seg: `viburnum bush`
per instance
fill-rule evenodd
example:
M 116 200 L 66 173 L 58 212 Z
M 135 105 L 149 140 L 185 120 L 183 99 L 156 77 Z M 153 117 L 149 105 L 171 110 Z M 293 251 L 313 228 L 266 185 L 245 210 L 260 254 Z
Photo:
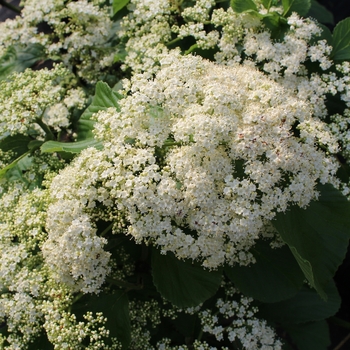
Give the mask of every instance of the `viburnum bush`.
M 350 236 L 350 37 L 350 18 L 337 23 L 332 33 L 323 23 L 332 23 L 332 15 L 315 1 L 271 0 L 112 0 L 24 0 L 19 15 L 0 24 L 0 332 L 0 348 L 8 350 L 91 349 L 264 350 L 280 349 L 325 350 L 330 343 L 327 319 L 337 314 L 341 301 L 333 277 L 345 257 Z

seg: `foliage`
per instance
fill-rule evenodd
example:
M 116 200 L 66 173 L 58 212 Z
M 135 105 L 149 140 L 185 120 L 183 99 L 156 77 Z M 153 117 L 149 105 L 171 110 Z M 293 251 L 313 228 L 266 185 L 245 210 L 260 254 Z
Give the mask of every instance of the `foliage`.
M 151 0 L 52 0 L 48 1 L 25 0 L 21 15 L 0 25 L 0 347 L 4 349 L 268 349 L 326 350 L 330 342 L 327 320 L 337 313 L 341 302 L 333 277 L 345 257 L 350 235 L 349 203 L 350 117 L 350 18 L 337 23 L 332 33 L 322 25 L 334 22 L 330 13 L 314 0 L 199 0 L 195 1 Z

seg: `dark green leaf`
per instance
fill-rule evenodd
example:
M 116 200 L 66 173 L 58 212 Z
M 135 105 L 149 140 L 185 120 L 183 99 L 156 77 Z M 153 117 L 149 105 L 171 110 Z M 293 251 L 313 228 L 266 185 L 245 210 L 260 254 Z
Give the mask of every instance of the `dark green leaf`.
M 54 348 L 54 346 L 49 341 L 46 334 L 44 333 L 43 333 L 32 343 L 30 343 L 28 350 L 53 350 Z
M 17 46 L 18 45 L 8 47 L 4 55 L 0 59 L 0 80 L 2 80 L 14 72 L 21 72 L 35 64 L 36 62 L 45 58 L 44 47 L 39 44 L 29 44 L 25 47 Z
M 332 279 L 325 289 L 328 295 L 328 300 L 326 301 L 322 300 L 315 290 L 306 286 L 297 293 L 296 295 L 289 299 L 276 303 L 263 304 L 259 306 L 259 316 L 270 321 L 286 324 L 304 323 L 309 322 L 323 320 L 335 314 L 339 309 L 341 302 L 338 291 Z
M 78 141 L 93 138 L 93 134 L 92 132 L 94 125 L 95 121 L 91 119 L 93 114 L 101 110 L 105 110 L 111 107 L 115 107 L 118 112 L 120 110 L 119 105 L 119 100 L 124 97 L 117 92 L 112 90 L 106 83 L 102 82 L 98 82 L 96 85 L 95 95 L 89 107 L 85 110 L 77 124 Z
M 289 30 L 289 26 L 287 24 L 287 20 L 278 13 L 276 12 L 270 12 L 266 14 L 261 16 L 262 20 L 265 25 L 271 32 L 271 34 L 272 38 L 277 39 L 283 39 L 285 33 Z
M 83 150 L 90 147 L 94 147 L 98 149 L 102 149 L 103 147 L 102 143 L 92 138 L 81 141 L 73 142 L 69 143 L 54 141 L 48 141 L 43 144 L 40 149 L 44 153 L 64 152 L 75 153 L 79 153 Z
M 331 344 L 329 329 L 326 319 L 320 321 L 312 322 L 308 323 L 287 325 L 284 328 L 297 346 L 299 350 L 327 350 L 329 345 Z
M 163 297 L 171 302 L 175 305 L 181 308 L 197 306 L 205 301 L 215 294 L 221 284 L 222 271 L 211 271 L 205 270 L 198 264 L 188 261 L 184 261 L 177 259 L 171 252 L 163 256 L 157 249 L 152 249 L 152 271 L 153 281 L 158 291 Z
M 37 149 L 41 147 L 40 146 L 45 142 L 43 141 L 37 140 L 33 140 L 28 143 L 28 149 L 32 151 Z
M 28 136 L 19 134 L 11 136 L 8 136 L 0 140 L 0 149 L 5 152 L 11 151 L 15 153 L 18 156 L 28 151 L 28 145 L 32 140 L 33 139 Z
M 329 10 L 328 12 L 327 8 L 322 5 L 317 1 L 315 0 L 311 0 L 311 6 L 307 15 L 307 17 L 315 18 L 317 21 L 321 23 L 334 24 L 334 19 L 333 15 Z
M 328 28 L 328 27 L 322 24 L 318 23 L 318 26 L 322 28 L 322 31 L 320 35 L 316 37 L 315 37 L 311 40 L 311 44 L 321 40 L 326 40 L 328 44 L 328 45 L 332 46 L 333 44 L 333 37 L 331 32 Z
M 249 266 L 241 266 L 225 267 L 225 272 L 239 290 L 244 294 L 262 302 L 277 302 L 289 298 L 297 293 L 303 284 L 304 276 L 287 245 L 277 249 L 272 249 L 267 241 L 259 241 L 251 251 L 257 261 Z
M 345 20 L 339 22 L 335 28 L 333 32 L 333 50 L 331 54 L 331 58 L 335 60 L 350 60 L 350 18 L 346 18 Z
M 250 10 L 252 10 L 257 11 L 257 7 L 254 1 L 252 0 L 231 0 L 231 6 L 234 11 L 238 13 L 244 12 Z
M 307 14 L 311 6 L 311 0 L 282 0 L 283 10 L 284 8 L 283 16 L 286 17 L 290 16 L 293 12 L 297 12 L 299 15 L 304 16 Z
M 297 206 L 293 206 L 285 213 L 278 213 L 273 224 L 280 234 L 283 240 L 287 243 L 309 282 L 317 291 L 322 298 L 327 298 L 324 288 L 332 278 L 345 256 L 350 236 L 350 202 L 337 190 L 331 185 L 327 184 L 319 187 L 321 195 L 318 201 L 313 201 L 305 210 Z
M 129 2 L 129 0 L 113 0 L 113 6 L 112 4 L 113 11 L 113 15 L 114 15 L 126 6 Z
M 128 349 L 131 340 L 130 331 L 130 321 L 128 301 L 126 292 L 119 290 L 112 294 L 101 293 L 97 295 L 87 296 L 81 301 L 73 305 L 72 312 L 81 320 L 84 313 L 89 312 L 97 313 L 98 312 L 102 312 L 107 319 L 106 328 L 110 331 L 109 338 L 116 337 L 122 344 L 124 350 Z
M 269 10 L 272 4 L 272 0 L 262 0 L 262 3 L 265 8 Z

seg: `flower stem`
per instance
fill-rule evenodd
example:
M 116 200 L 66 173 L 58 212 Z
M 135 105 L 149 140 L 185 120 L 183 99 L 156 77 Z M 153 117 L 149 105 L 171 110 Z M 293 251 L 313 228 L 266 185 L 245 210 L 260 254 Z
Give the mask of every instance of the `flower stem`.
M 1 5 L 8 8 L 9 9 L 19 14 L 21 13 L 21 9 L 18 7 L 9 3 L 4 0 L 0 0 L 0 5 Z
M 39 118 L 38 117 L 35 121 L 44 131 L 46 134 L 46 139 L 49 140 L 54 140 L 55 138 L 50 128 Z

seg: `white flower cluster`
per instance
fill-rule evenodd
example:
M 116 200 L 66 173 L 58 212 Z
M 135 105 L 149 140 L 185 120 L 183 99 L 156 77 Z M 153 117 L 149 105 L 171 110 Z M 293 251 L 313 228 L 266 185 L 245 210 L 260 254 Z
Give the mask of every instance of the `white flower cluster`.
M 291 203 L 304 207 L 318 195 L 314 188 L 317 183 L 334 182 L 333 176 L 337 169 L 336 162 L 315 146 L 322 135 L 322 143 L 335 152 L 337 146 L 325 124 L 312 116 L 308 105 L 253 68 L 241 66 L 225 67 L 191 56 L 182 57 L 174 51 L 161 61 L 161 67 L 154 80 L 148 80 L 146 75 L 136 75 L 125 93 L 131 94 L 120 101 L 120 113 L 111 108 L 96 115 L 95 134 L 104 144 L 104 151 L 86 150 L 54 180 L 51 186 L 51 195 L 54 199 L 48 216 L 49 242 L 62 239 L 78 219 L 84 216 L 84 226 L 89 224 L 84 215 L 100 202 L 108 208 L 106 218 L 115 223 L 114 230 L 132 235 L 136 242 L 147 242 L 159 247 L 162 252 L 173 251 L 178 258 L 201 259 L 205 267 L 214 268 L 226 262 L 248 264 L 252 261 L 248 251 L 258 237 L 263 233 L 266 220 L 271 220 L 277 211 L 285 211 Z M 55 254 L 69 265 L 74 253 L 60 252 L 53 247 L 49 254 L 44 250 L 48 261 Z M 88 261 L 94 266 L 93 256 L 89 253 Z M 74 256 L 82 254 L 77 250 Z M 92 221 L 97 219 L 90 215 Z
M 200 350 L 228 350 L 232 347 L 223 346 L 229 344 L 239 344 L 241 349 L 246 350 L 282 350 L 282 344 L 273 329 L 269 326 L 265 320 L 259 319 L 256 315 L 258 311 L 257 307 L 252 306 L 252 299 L 246 297 L 241 294 L 227 282 L 223 282 L 223 288 L 225 295 L 225 300 L 218 298 L 215 302 L 215 307 L 208 309 L 200 305 L 195 308 L 180 309 L 172 305 L 165 301 L 161 302 L 154 300 L 140 301 L 131 301 L 129 305 L 130 309 L 130 319 L 132 330 L 132 337 L 130 348 L 137 350 L 187 350 L 191 349 Z M 184 315 L 190 319 L 192 314 L 193 319 L 198 316 L 201 326 L 201 335 L 190 345 L 174 345 L 172 341 L 165 336 L 154 345 L 154 341 L 150 329 L 156 329 L 165 321 L 172 320 L 176 326 L 178 320 L 183 319 Z M 205 339 L 207 335 L 216 337 L 217 346 L 210 346 Z M 183 329 L 180 325 L 179 332 L 182 333 Z
M 85 103 L 85 95 L 82 89 L 75 89 L 69 90 L 60 83 L 64 79 L 69 76 L 69 71 L 64 68 L 60 65 L 56 65 L 52 70 L 45 69 L 37 71 L 27 69 L 22 73 L 14 73 L 11 77 L 11 81 L 4 80 L 0 82 L 0 88 L 1 92 L 0 99 L 0 137 L 5 137 L 9 135 L 20 134 L 29 135 L 34 133 L 44 137 L 47 132 L 49 127 L 58 131 L 70 125 L 70 110 L 75 107 L 82 109 Z
M 60 58 L 69 69 L 75 68 L 79 77 L 91 83 L 103 78 L 104 74 L 100 71 L 106 66 L 110 66 L 113 62 L 113 50 L 109 41 L 114 34 L 113 23 L 110 18 L 108 6 L 100 6 L 101 1 L 80 0 L 76 1 L 54 0 L 26 0 L 21 15 L 12 20 L 8 20 L 0 24 L 0 42 L 2 46 L 7 47 L 14 44 L 25 46 L 29 44 L 38 43 L 43 45 L 49 58 L 56 60 Z
M 109 331 L 105 326 L 107 320 L 102 313 L 98 313 L 94 316 L 92 312 L 88 312 L 83 315 L 84 321 L 77 321 L 75 314 L 53 308 L 49 303 L 44 309 L 45 313 L 45 322 L 44 326 L 47 333 L 48 338 L 54 345 L 54 350 L 69 349 L 74 349 L 78 350 L 82 349 L 93 350 L 121 350 L 122 348 L 121 344 L 114 338 L 111 339 L 113 345 L 107 345 L 105 339 L 109 337 Z M 89 340 L 89 345 L 83 345 L 84 338 Z
M 121 28 L 117 34 L 123 41 L 127 38 L 126 47 L 127 55 L 123 61 L 122 69 L 130 67 L 136 72 L 148 72 L 150 77 L 156 70 L 155 64 L 158 60 L 160 55 L 169 51 L 163 43 L 171 40 L 171 29 L 172 19 L 170 15 L 174 9 L 170 0 L 157 0 L 135 1 L 132 0 L 128 6 L 131 11 L 128 15 L 123 18 L 121 24 Z
M 253 299 L 242 296 L 239 301 L 232 300 L 228 301 L 224 301 L 219 298 L 216 303 L 217 312 L 208 309 L 200 312 L 199 315 L 203 328 L 203 332 L 214 335 L 218 341 L 222 341 L 227 337 L 232 344 L 237 339 L 242 345 L 242 349 L 249 350 L 261 349 L 262 350 L 282 350 L 282 343 L 276 337 L 274 330 L 268 326 L 265 320 L 258 319 L 255 315 L 258 310 L 250 305 Z M 229 320 L 233 320 L 228 326 L 222 327 L 218 321 L 223 319 Z

